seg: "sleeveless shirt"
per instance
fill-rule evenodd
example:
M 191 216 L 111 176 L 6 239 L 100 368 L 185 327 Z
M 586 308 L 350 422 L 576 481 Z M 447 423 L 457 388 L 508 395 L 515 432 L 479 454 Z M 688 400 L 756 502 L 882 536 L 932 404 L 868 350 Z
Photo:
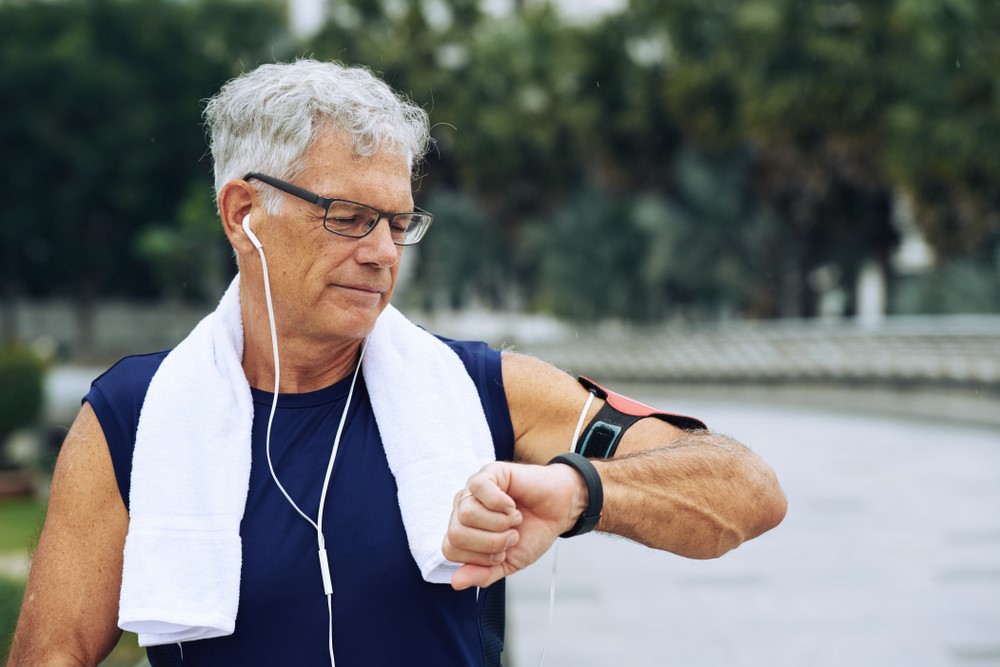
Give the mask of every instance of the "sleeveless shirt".
M 397 499 L 395 482 L 387 463 L 362 375 L 359 374 L 328 491 L 323 526 L 333 582 L 333 644 L 337 667 L 369 667 L 383 665 L 494 665 L 500 652 L 495 633 L 480 626 L 503 604 L 503 580 L 488 589 L 455 591 L 450 586 L 424 582 L 408 548 Z M 252 388 L 254 411 L 249 491 L 240 531 L 243 550 L 239 605 L 234 634 L 230 636 L 189 642 L 169 648 L 176 665 L 328 665 L 328 615 L 318 563 L 316 530 L 295 512 L 272 480 L 265 457 L 265 433 L 273 394 Z M 351 377 L 310 394 L 280 394 L 271 434 L 271 458 L 278 478 L 305 513 L 316 519 L 325 471 L 350 384 Z M 140 411 L 150 380 L 168 352 L 126 357 L 94 381 L 84 400 L 91 404 L 105 434 L 121 496 L 128 508 L 132 454 Z M 480 396 L 499 461 L 513 459 L 514 435 L 502 382 L 500 354 L 484 344 L 441 339 L 460 357 Z

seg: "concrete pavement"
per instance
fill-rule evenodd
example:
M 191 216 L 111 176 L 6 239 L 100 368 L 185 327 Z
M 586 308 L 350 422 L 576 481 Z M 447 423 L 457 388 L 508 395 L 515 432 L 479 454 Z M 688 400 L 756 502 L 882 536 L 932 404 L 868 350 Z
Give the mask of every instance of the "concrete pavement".
M 829 666 L 983 667 L 1000 664 L 1000 429 L 799 408 L 692 400 L 648 390 L 634 396 L 662 407 L 699 416 L 717 430 L 731 434 L 749 445 L 775 467 L 789 498 L 789 515 L 779 528 L 715 561 L 692 561 L 598 534 L 560 541 L 555 616 L 545 661 L 548 666 L 818 667 Z M 552 554 L 533 567 L 510 578 L 508 667 L 537 666 L 545 638 Z

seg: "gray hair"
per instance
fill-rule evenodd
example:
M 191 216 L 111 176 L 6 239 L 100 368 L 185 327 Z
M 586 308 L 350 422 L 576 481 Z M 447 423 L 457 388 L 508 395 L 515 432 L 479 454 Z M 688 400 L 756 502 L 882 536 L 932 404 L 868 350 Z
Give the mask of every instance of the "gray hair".
M 368 157 L 387 152 L 405 157 L 412 172 L 427 150 L 430 139 L 427 113 L 393 90 L 364 67 L 349 67 L 339 63 L 302 59 L 292 63 L 266 64 L 227 82 L 207 104 L 204 112 L 214 164 L 215 189 L 217 195 L 225 183 L 256 171 L 287 180 L 293 180 L 302 167 L 301 160 L 320 129 L 330 128 L 347 131 L 356 157 Z M 278 194 L 267 187 L 263 193 L 265 206 L 273 213 L 277 211 Z

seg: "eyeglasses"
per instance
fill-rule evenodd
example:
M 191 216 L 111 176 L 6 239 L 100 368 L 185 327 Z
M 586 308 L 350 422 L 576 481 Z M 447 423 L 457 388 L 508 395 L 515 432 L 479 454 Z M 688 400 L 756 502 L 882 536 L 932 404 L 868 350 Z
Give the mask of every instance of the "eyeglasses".
M 364 204 L 342 199 L 324 197 L 282 180 L 255 172 L 250 172 L 241 179 L 247 181 L 255 179 L 296 197 L 325 209 L 324 228 L 332 233 L 349 238 L 361 238 L 369 235 L 383 217 L 387 219 L 392 240 L 396 245 L 403 246 L 414 245 L 421 240 L 433 221 L 433 214 L 423 211 L 393 213 L 385 212 Z

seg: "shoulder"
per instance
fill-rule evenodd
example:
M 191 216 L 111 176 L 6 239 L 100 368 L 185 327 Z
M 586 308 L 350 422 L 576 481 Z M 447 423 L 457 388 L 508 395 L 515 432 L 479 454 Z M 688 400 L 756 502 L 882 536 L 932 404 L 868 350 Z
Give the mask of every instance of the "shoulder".
M 507 350 L 502 356 L 503 381 L 516 440 L 515 459 L 526 462 L 543 463 L 555 455 L 572 449 L 571 439 L 582 408 L 586 402 L 589 393 L 569 374 L 536 357 Z M 596 400 L 587 415 L 591 418 L 598 408 Z
M 435 336 L 457 355 L 465 367 L 467 372 L 481 392 L 490 385 L 496 385 L 502 388 L 501 353 L 484 342 L 479 341 L 457 340 L 439 336 Z
M 169 352 L 165 350 L 148 354 L 127 356 L 121 359 L 93 381 L 92 388 L 98 389 L 110 398 L 123 395 L 133 397 L 138 394 L 138 401 L 140 405 L 146 394 L 150 381 Z
M 83 400 L 91 406 L 105 438 L 111 458 L 122 499 L 128 503 L 132 454 L 139 417 L 151 380 L 169 351 L 126 357 L 120 360 L 95 380 Z
M 83 398 L 93 406 L 103 426 L 108 427 L 104 415 L 111 413 L 117 420 L 127 423 L 136 421 L 152 378 L 169 351 L 161 351 L 154 353 L 124 357 L 93 381 L 89 393 Z
M 492 355 L 499 356 L 499 352 L 491 348 L 485 342 L 469 340 L 458 340 L 434 334 L 436 338 L 452 350 L 462 361 L 467 367 L 476 365 L 486 358 Z

